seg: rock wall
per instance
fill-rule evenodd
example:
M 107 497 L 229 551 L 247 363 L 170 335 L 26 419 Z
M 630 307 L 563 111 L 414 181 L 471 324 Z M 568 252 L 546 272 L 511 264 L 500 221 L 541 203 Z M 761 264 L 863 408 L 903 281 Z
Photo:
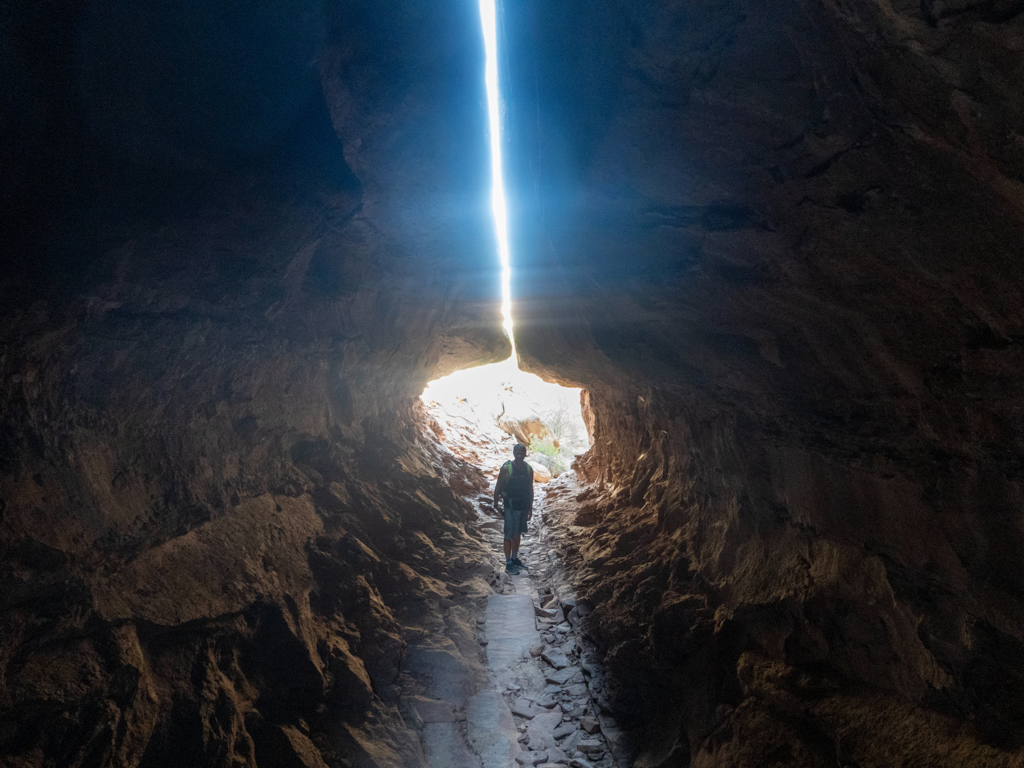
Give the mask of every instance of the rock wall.
M 508 357 L 509 344 L 501 332 L 487 187 L 480 42 L 474 9 L 418 4 L 268 4 L 78 4 L 5 5 L 3 154 L 13 170 L 4 191 L 6 253 L 0 347 L 0 764 L 18 766 L 420 765 L 420 744 L 398 713 L 394 683 L 405 649 L 403 629 L 444 596 L 430 581 L 447 567 L 440 551 L 465 540 L 472 509 L 456 495 L 482 480 L 428 439 L 412 403 L 427 381 L 456 367 Z
M 1024 146 L 1018 134 L 1024 24 L 1019 4 L 787 2 L 768 5 L 729 0 L 691 3 L 527 3 L 506 7 L 506 29 L 516 62 L 510 86 L 517 346 L 529 369 L 588 390 L 596 447 L 578 469 L 592 487 L 579 495 L 577 584 L 597 604 L 590 630 L 606 651 L 616 715 L 638 730 L 638 766 L 1020 765 L 1024 727 L 1024 591 L 1018 562 L 1024 539 L 1020 458 L 1024 435 L 1021 412 Z
M 638 765 L 1020 765 L 1024 727 L 1021 471 L 1022 209 L 1022 18 L 1018 2 L 793 2 L 526 3 L 504 7 L 519 351 L 531 369 L 586 389 L 586 414 L 597 446 L 582 464 L 571 563 L 579 591 L 596 606 L 587 623 L 607 660 L 609 705 L 638 738 Z M 474 4 L 398 3 L 128 4 L 84 2 L 9 4 L 0 9 L 5 268 L 0 289 L 0 753 L 4 765 L 416 765 L 423 756 L 395 706 L 406 633 L 447 598 L 436 582 L 473 511 L 457 497 L 482 479 L 435 448 L 410 402 L 428 379 L 461 365 L 504 358 L 493 264 L 478 28 Z

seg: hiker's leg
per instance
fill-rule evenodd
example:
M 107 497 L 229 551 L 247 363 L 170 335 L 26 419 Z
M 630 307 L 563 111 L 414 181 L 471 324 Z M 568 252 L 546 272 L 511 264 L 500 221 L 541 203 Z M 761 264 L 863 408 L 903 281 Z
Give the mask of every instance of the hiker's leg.
M 514 534 L 512 545 L 512 556 L 517 565 L 519 565 L 518 553 L 521 541 L 521 536 L 527 532 L 527 528 L 528 510 L 523 510 L 518 513 L 518 518 L 517 523 L 518 527 Z
M 506 560 L 510 559 L 512 548 L 512 541 L 518 534 L 516 527 L 517 516 L 508 503 L 503 506 L 503 513 L 504 523 L 503 527 L 504 551 Z
M 517 537 L 510 541 L 506 540 L 506 544 L 510 544 L 511 546 L 506 548 L 506 551 L 510 551 L 518 553 L 521 538 L 517 536 Z

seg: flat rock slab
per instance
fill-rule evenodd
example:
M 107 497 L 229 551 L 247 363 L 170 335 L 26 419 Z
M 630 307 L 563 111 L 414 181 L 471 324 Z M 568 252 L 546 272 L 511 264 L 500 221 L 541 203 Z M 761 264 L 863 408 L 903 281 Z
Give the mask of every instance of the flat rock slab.
M 547 647 L 543 650 L 541 657 L 549 664 L 557 670 L 563 670 L 569 666 L 569 662 L 565 654 L 559 649 Z
M 492 595 L 488 596 L 485 614 L 486 633 L 488 638 L 487 653 L 488 665 L 501 680 L 502 674 L 528 656 L 530 647 L 539 642 L 539 635 L 535 625 L 533 600 L 527 595 L 518 594 L 508 595 Z
M 565 685 L 575 674 L 575 670 L 571 668 L 567 668 L 558 671 L 550 672 L 545 675 L 545 680 L 549 683 L 559 686 Z
M 508 768 L 513 765 L 517 755 L 522 751 L 517 741 L 518 735 L 513 717 L 501 695 L 495 690 L 481 692 L 470 699 L 466 710 L 469 741 L 482 762 L 483 768 Z
M 561 722 L 562 717 L 560 713 L 549 713 L 537 715 L 529 725 L 527 729 L 527 733 L 531 750 L 547 749 L 558 747 L 552 730 Z
M 457 725 L 453 723 L 431 723 L 424 726 L 422 734 L 422 742 L 431 768 L 481 768 L 480 759 L 470 751 Z
M 556 739 L 561 739 L 572 734 L 577 732 L 578 728 L 576 724 L 572 722 L 566 722 L 559 725 L 552 731 Z
M 539 596 L 536 591 L 530 578 L 528 569 L 521 569 L 519 575 L 509 577 L 509 581 L 513 586 L 517 594 L 530 596 L 532 605 L 533 602 L 539 602 Z M 533 609 L 531 605 L 531 613 Z
M 560 713 L 546 713 L 537 715 L 529 726 L 530 730 L 536 729 L 551 732 L 561 723 L 562 717 Z
M 532 701 L 522 697 L 518 697 L 512 702 L 511 709 L 512 714 L 527 719 L 532 719 L 542 711 L 534 707 Z
M 581 730 L 577 730 L 563 740 L 560 745 L 561 748 L 564 752 L 569 753 L 576 751 L 577 745 L 584 740 L 585 733 Z
M 538 707 L 546 709 L 553 709 L 558 703 L 554 696 L 550 694 L 545 694 L 533 702 Z

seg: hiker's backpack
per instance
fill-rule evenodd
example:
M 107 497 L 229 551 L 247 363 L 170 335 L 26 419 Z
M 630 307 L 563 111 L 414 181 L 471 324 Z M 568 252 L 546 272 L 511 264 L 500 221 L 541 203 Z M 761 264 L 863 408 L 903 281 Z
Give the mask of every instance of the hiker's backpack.
M 510 505 L 514 509 L 524 509 L 530 505 L 533 478 L 533 468 L 524 463 L 524 468 L 517 470 L 514 461 L 508 461 L 505 465 L 508 472 L 508 476 L 502 490 L 506 505 Z

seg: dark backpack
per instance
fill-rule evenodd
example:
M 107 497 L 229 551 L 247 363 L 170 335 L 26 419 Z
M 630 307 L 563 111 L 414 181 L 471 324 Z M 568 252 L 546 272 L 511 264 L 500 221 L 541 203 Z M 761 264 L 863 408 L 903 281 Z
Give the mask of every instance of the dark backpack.
M 533 477 L 533 469 L 527 463 L 523 470 L 517 470 L 513 461 L 508 461 L 505 465 L 508 471 L 508 476 L 502 490 L 502 495 L 507 505 L 511 505 L 512 509 L 524 509 L 530 505 Z

